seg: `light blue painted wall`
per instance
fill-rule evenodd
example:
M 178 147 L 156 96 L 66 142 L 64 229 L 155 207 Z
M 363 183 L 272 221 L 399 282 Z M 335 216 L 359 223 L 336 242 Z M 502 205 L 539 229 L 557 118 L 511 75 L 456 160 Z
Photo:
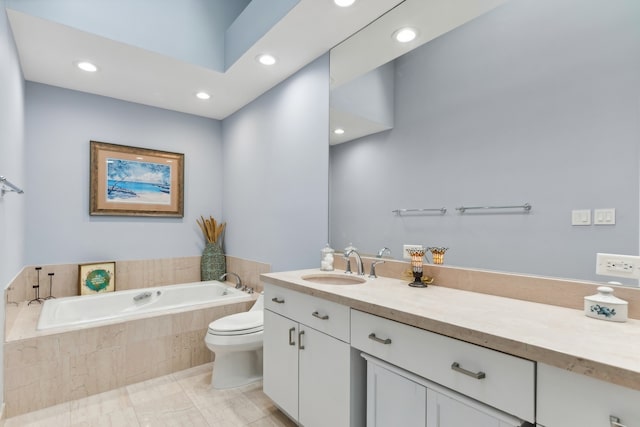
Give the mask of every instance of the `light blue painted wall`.
M 319 252 L 326 242 L 328 234 L 327 216 L 328 212 L 328 101 L 329 85 L 328 54 L 319 59 L 223 121 L 224 159 L 224 194 L 223 201 L 224 217 L 227 222 L 226 249 L 228 254 L 271 264 L 273 271 L 316 267 L 319 263 Z
M 393 130 L 331 148 L 331 242 L 338 247 L 351 243 L 371 253 L 386 245 L 399 257 L 403 243 L 451 247 L 445 258 L 447 264 L 602 281 L 612 280 L 595 274 L 596 252 L 638 254 L 640 115 L 640 2 L 633 0 L 513 0 L 489 14 L 439 38 L 399 60 L 396 66 L 396 125 Z M 617 208 L 616 226 L 571 227 L 571 209 Z M 534 206 L 531 214 L 457 214 L 454 208 L 464 204 L 474 206 L 522 204 L 527 201 Z M 445 205 L 450 211 L 444 216 L 395 217 L 390 211 L 401 208 L 439 208 Z
M 5 12 L 5 0 L 0 0 L 0 175 L 5 176 L 15 184 L 26 190 L 24 162 L 25 153 L 24 136 L 24 83 L 16 49 Z M 19 272 L 24 264 L 24 230 L 25 224 L 24 219 L 26 196 L 8 192 L 0 201 L 0 285 L 3 290 Z M 5 303 L 0 303 L 0 342 L 4 342 L 4 331 Z M 0 384 L 3 384 L 4 371 L 3 352 L 0 352 Z M 4 391 L 0 387 L 0 402 L 3 402 Z
M 119 260 L 199 256 L 204 246 L 204 240 L 195 220 L 201 215 L 212 215 L 219 219 L 222 214 L 222 157 L 221 122 L 214 120 L 29 82 L 26 86 L 27 187 L 29 191 L 26 218 L 26 246 L 28 250 L 25 264 L 56 263 L 70 263 L 105 260 Z M 89 215 L 89 140 L 185 153 L 185 199 L 184 218 L 95 217 Z
M 251 0 L 158 0 L 152 1 L 110 0 L 7 0 L 8 7 L 32 15 L 64 24 L 85 31 L 215 70 L 221 71 L 225 69 L 224 60 L 225 31 Z M 250 34 L 251 28 L 245 29 Z

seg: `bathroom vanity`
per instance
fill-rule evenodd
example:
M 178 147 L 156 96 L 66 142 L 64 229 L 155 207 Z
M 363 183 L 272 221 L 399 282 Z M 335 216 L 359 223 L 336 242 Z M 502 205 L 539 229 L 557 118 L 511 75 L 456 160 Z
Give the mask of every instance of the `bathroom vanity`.
M 391 420 L 402 420 L 402 425 L 438 426 L 443 427 L 466 425 L 501 427 L 527 425 L 550 427 L 574 425 L 584 427 L 640 426 L 640 321 L 633 319 L 620 325 L 587 318 L 583 311 L 437 286 L 420 289 L 407 287 L 407 281 L 388 278 L 367 279 L 365 283 L 338 285 L 302 279 L 319 274 L 318 269 L 262 274 L 265 295 L 264 392 L 280 407 L 302 425 L 367 426 L 387 426 Z

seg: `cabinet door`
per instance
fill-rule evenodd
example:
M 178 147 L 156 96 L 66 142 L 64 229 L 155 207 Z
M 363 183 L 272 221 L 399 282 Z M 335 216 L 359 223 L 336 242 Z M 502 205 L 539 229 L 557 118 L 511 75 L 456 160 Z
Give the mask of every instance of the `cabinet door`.
M 265 309 L 264 314 L 263 372 L 263 390 L 276 404 L 292 418 L 298 419 L 298 323 Z
M 459 427 L 463 426 L 484 427 L 515 427 L 520 426 L 520 422 L 507 422 L 496 415 L 491 413 L 491 408 L 487 407 L 478 406 L 478 404 L 462 396 L 458 399 L 430 389 L 427 390 L 427 411 L 428 427 Z
M 388 370 L 379 365 L 369 362 L 367 366 L 367 427 L 391 427 L 395 426 L 412 427 L 426 427 L 426 387 Z
M 307 427 L 343 427 L 348 427 L 350 422 L 350 348 L 348 344 L 301 324 L 300 328 L 299 373 L 299 423 Z

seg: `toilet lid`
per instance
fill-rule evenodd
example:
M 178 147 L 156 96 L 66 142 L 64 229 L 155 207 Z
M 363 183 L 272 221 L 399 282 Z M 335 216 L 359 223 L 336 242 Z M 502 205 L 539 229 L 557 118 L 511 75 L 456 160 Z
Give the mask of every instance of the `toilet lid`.
M 251 311 L 239 313 L 223 317 L 210 323 L 208 329 L 210 333 L 221 335 L 234 335 L 245 334 L 262 331 L 263 329 L 263 310 L 254 310 Z

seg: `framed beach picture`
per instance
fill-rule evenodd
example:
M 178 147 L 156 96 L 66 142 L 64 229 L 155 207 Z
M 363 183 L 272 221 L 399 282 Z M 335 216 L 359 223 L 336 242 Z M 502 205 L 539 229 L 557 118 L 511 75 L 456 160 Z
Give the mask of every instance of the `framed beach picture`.
M 184 154 L 91 141 L 90 146 L 90 215 L 146 216 L 183 217 L 184 213 Z
M 103 262 L 99 263 L 79 264 L 79 290 L 80 295 L 84 295 L 116 291 L 115 290 L 115 262 Z

